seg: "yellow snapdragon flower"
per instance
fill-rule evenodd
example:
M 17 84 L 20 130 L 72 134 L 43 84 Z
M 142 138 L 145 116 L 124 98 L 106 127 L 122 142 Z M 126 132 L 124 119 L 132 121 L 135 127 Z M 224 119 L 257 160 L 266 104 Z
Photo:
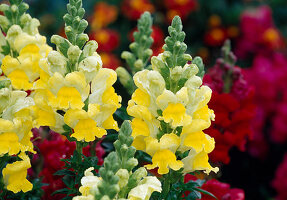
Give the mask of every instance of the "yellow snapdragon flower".
M 163 64 L 166 62 L 163 54 L 152 58 L 152 66 L 153 70 L 144 70 L 139 72 L 134 75 L 134 82 L 138 89 L 133 93 L 132 98 L 128 103 L 127 113 L 134 117 L 131 124 L 133 129 L 132 135 L 134 138 L 133 146 L 139 150 L 144 151 L 152 156 L 152 164 L 145 165 L 149 170 L 158 167 L 158 174 L 165 174 L 169 172 L 169 168 L 176 170 L 183 168 L 185 173 L 197 170 L 205 170 L 206 174 L 212 171 L 218 172 L 218 168 L 212 168 L 208 162 L 208 155 L 214 148 L 215 143 L 214 139 L 204 133 L 203 130 L 209 127 L 214 117 L 213 111 L 208 108 L 207 104 L 211 97 L 211 89 L 206 86 L 202 86 L 202 81 L 200 77 L 196 76 L 198 69 L 195 64 L 186 64 L 184 67 L 178 66 L 169 69 L 170 80 L 179 80 L 183 73 L 187 81 L 180 88 L 176 86 L 172 88 L 167 88 L 165 80 L 160 71 L 159 62 Z M 189 150 L 189 156 L 186 158 L 179 156 L 178 152 L 184 153 Z M 178 81 L 174 81 L 177 85 Z
M 113 129 L 118 130 L 118 126 L 117 122 L 113 118 L 113 114 L 120 105 L 121 97 L 116 94 L 112 86 L 116 80 L 116 74 L 113 70 L 101 68 L 96 75 L 93 80 L 91 84 L 92 92 L 89 97 L 88 112 L 81 109 L 72 109 L 68 110 L 64 116 L 64 120 L 67 125 L 74 129 L 74 133 L 71 135 L 79 141 L 84 140 L 88 142 L 93 141 L 96 137 L 100 138 L 107 133 L 105 129 Z
M 139 183 L 138 186 L 137 186 L 130 191 L 128 195 L 128 200 L 149 200 L 151 196 L 152 193 L 156 191 L 159 192 L 163 191 L 162 190 L 160 181 L 155 177 L 151 176 L 146 176 L 148 177 L 144 177 Z
M 2 61 L 2 65 L 1 67 L 4 73 L 4 75 L 8 77 L 11 81 L 14 89 L 23 90 L 32 90 L 33 82 L 39 78 L 41 70 L 39 66 L 39 62 L 41 58 L 45 58 L 52 49 L 46 43 L 46 38 L 38 34 L 31 35 L 23 31 L 20 26 L 14 25 L 8 30 L 7 34 L 6 39 L 10 46 L 12 50 L 16 51 L 20 55 L 16 58 L 14 58 L 9 55 L 5 56 Z
M 6 153 L 10 155 L 16 154 L 20 151 L 24 152 L 27 151 L 33 152 L 33 146 L 30 140 L 32 136 L 31 130 L 32 128 L 32 123 L 31 110 L 34 105 L 33 99 L 30 97 L 26 97 L 26 92 L 22 91 L 13 91 L 9 90 L 9 95 L 8 93 L 9 98 L 7 100 L 8 104 L 3 110 L 1 114 L 2 118 L 0 118 L 0 134 L 2 146 L 1 144 L 0 156 Z
M 20 90 L 29 90 L 32 88 L 33 84 L 34 81 L 39 78 L 40 74 L 39 59 L 40 61 L 41 56 L 39 53 L 40 49 L 37 45 L 33 44 L 30 44 L 21 49 L 19 56 L 16 58 L 14 58 L 10 56 L 9 55 L 3 58 L 1 67 L 5 75 L 11 80 L 13 88 Z
M 22 153 L 18 156 L 22 159 L 21 161 L 17 161 L 11 164 L 7 164 L 2 173 L 3 173 L 4 182 L 8 190 L 12 191 L 12 192 L 16 193 L 21 191 L 26 192 L 31 190 L 33 186 L 26 178 L 27 176 L 27 169 L 31 167 L 30 161 L 27 155 L 23 153 Z

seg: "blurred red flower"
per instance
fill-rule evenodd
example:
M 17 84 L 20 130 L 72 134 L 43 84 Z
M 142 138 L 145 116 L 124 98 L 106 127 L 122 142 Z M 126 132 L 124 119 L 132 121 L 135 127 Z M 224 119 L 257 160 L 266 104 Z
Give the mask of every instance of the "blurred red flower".
M 213 67 L 209 69 L 203 80 L 205 85 L 208 85 L 213 91 L 211 99 L 209 103 L 209 107 L 214 110 L 215 116 L 215 120 L 210 127 L 204 132 L 215 138 L 216 143 L 215 148 L 210 154 L 210 159 L 214 162 L 221 162 L 225 164 L 228 164 L 230 160 L 228 153 L 232 147 L 237 147 L 240 151 L 245 151 L 245 147 L 247 140 L 251 139 L 253 132 L 251 124 L 255 114 L 255 105 L 253 101 L 254 95 L 254 90 L 247 82 L 240 68 L 236 66 L 232 67 L 227 64 L 222 63 L 222 59 L 218 59 L 217 63 Z
M 146 11 L 148 11 L 152 13 L 155 9 L 153 4 L 148 0 L 124 0 L 121 5 L 122 13 L 127 17 L 132 20 L 138 20 L 136 19 L 140 18 L 141 14 L 145 12 Z
M 164 4 L 167 9 L 167 18 L 170 23 L 175 15 L 179 15 L 181 18 L 185 19 L 190 13 L 198 8 L 198 5 L 197 0 L 164 0 Z
M 121 62 L 119 58 L 115 55 L 110 53 L 102 52 L 103 53 L 99 53 L 103 62 L 103 67 L 112 69 L 114 70 L 121 65 Z
M 217 180 L 213 179 L 207 181 L 202 185 L 201 189 L 205 190 L 216 196 L 218 200 L 244 200 L 245 198 L 245 194 L 243 190 L 242 189 L 234 188 L 230 188 L 230 185 L 226 183 L 223 183 Z M 198 179 L 194 176 L 189 174 L 186 174 L 184 178 L 184 182 L 186 183 L 191 180 L 196 180 Z M 208 195 L 204 194 L 202 194 L 202 196 L 201 200 L 214 200 L 214 198 Z
M 114 30 L 108 29 L 100 29 L 95 32 L 92 32 L 89 34 L 90 40 L 95 40 L 97 41 L 99 46 L 97 50 L 99 52 L 110 52 L 117 48 L 119 46 L 120 36 L 118 32 Z

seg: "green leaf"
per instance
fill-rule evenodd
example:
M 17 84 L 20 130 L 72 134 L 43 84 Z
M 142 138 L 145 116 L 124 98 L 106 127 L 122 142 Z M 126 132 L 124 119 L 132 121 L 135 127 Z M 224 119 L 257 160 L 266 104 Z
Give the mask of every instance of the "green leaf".
M 64 170 L 60 170 L 54 173 L 53 175 L 64 176 L 64 175 L 71 176 L 75 176 L 76 174 L 76 173 L 67 169 L 62 169 Z
M 212 197 L 217 200 L 218 200 L 217 197 L 214 196 L 214 195 L 207 191 L 200 188 L 192 188 L 195 190 L 200 192 L 204 194 Z
M 69 189 L 68 188 L 65 188 L 57 190 L 56 191 L 52 193 L 52 196 L 56 194 L 65 194 L 69 193 Z

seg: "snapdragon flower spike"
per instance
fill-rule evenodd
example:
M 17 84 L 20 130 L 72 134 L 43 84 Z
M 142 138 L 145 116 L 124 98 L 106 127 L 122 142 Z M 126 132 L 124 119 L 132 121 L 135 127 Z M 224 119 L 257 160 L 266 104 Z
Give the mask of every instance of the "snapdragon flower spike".
M 124 67 L 118 67 L 116 71 L 119 77 L 121 83 L 127 90 L 131 94 L 135 91 L 135 86 L 133 82 L 132 77 L 135 73 L 144 69 L 148 67 L 148 62 L 152 54 L 152 50 L 150 48 L 153 42 L 153 38 L 151 37 L 152 29 L 152 18 L 150 12 L 144 12 L 138 21 L 137 27 L 138 31 L 135 31 L 133 35 L 135 41 L 129 45 L 131 52 L 125 50 L 121 55 L 122 58 L 125 59 L 131 73 L 131 75 Z
M 31 131 L 32 127 L 32 107 L 34 104 L 32 97 L 26 97 L 26 92 L 22 91 L 13 91 L 11 85 L 11 80 L 2 77 L 0 81 L 0 163 L 4 162 L 5 156 L 11 156 L 18 155 L 24 161 L 17 161 L 13 163 L 6 165 L 2 172 L 6 189 L 16 193 L 21 191 L 26 192 L 32 189 L 32 184 L 26 179 L 27 173 L 27 169 L 31 167 L 29 157 L 24 153 L 28 151 L 34 153 L 33 145 L 29 139 L 33 136 Z
M 122 124 L 119 134 L 119 137 L 114 144 L 116 151 L 111 153 L 105 158 L 103 167 L 100 168 L 99 173 L 100 177 L 95 176 L 92 172 L 93 168 L 90 168 L 85 171 L 85 176 L 81 180 L 82 185 L 79 189 L 82 195 L 74 197 L 73 200 L 88 199 L 90 200 L 103 199 L 111 200 L 116 199 L 149 199 L 151 195 L 154 191 L 161 192 L 161 182 L 155 177 L 151 176 L 147 176 L 147 172 L 145 168 L 142 167 L 134 171 L 133 170 L 138 162 L 136 158 L 134 158 L 135 148 L 131 146 L 133 140 L 130 122 L 126 121 Z
M 96 41 L 88 41 L 88 36 L 83 33 L 88 24 L 83 18 L 85 11 L 82 7 L 82 0 L 71 0 L 67 7 L 69 13 L 64 16 L 65 26 L 65 31 L 68 39 L 56 35 L 52 36 L 51 41 L 57 45 L 57 51 L 51 51 L 45 59 L 40 60 L 40 66 L 42 70 L 40 77 L 34 84 L 35 93 L 34 98 L 37 105 L 35 113 L 37 117 L 37 126 L 49 126 L 55 131 L 61 133 L 66 131 L 62 128 L 66 123 L 73 131 L 72 136 L 78 141 L 83 141 L 87 142 L 94 141 L 96 137 L 100 138 L 107 133 L 105 129 L 113 129 L 118 130 L 117 122 L 113 118 L 113 113 L 120 107 L 121 97 L 116 94 L 113 85 L 117 78 L 116 72 L 110 69 L 102 68 L 102 62 L 101 57 L 95 52 L 98 46 Z
M 156 57 L 152 57 L 152 70 L 143 70 L 135 74 L 133 78 L 136 86 L 138 87 L 132 95 L 132 99 L 128 102 L 128 106 L 127 110 L 128 114 L 134 117 L 131 123 L 133 130 L 132 135 L 134 138 L 133 146 L 138 150 L 142 150 L 152 156 L 152 164 L 145 165 L 147 169 L 153 169 L 158 167 L 158 174 L 169 174 L 169 169 L 178 170 L 183 169 L 184 173 L 192 172 L 198 170 L 204 170 L 207 174 L 211 171 L 217 172 L 218 168 L 212 168 L 208 162 L 208 155 L 214 148 L 215 143 L 213 138 L 203 132 L 203 130 L 209 127 L 214 117 L 213 111 L 209 109 L 207 104 L 211 97 L 211 90 L 209 87 L 202 85 L 202 79 L 197 75 L 199 71 L 196 64 L 187 64 L 191 59 L 191 55 L 185 54 L 186 46 L 183 42 L 185 35 L 182 29 L 181 19 L 177 15 L 169 28 L 170 36 L 166 38 L 164 46 L 165 52 Z M 196 60 L 200 64 L 200 60 Z

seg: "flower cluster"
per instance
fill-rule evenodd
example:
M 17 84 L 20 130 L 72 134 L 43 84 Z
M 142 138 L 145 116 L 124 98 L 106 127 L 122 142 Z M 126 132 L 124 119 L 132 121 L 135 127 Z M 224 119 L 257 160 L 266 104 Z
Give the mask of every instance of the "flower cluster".
M 71 136 L 75 138 L 79 141 L 85 141 L 87 142 L 94 141 L 96 137 L 100 138 L 107 133 L 105 129 L 118 129 L 117 124 L 112 115 L 120 105 L 121 98 L 115 92 L 112 86 L 117 79 L 116 74 L 113 70 L 102 68 L 102 61 L 100 56 L 95 52 L 98 44 L 94 41 L 90 41 L 85 45 L 89 38 L 86 34 L 82 33 L 88 25 L 86 21 L 80 18 L 84 15 L 84 10 L 76 4 L 77 13 L 70 12 L 63 17 L 66 23 L 65 32 L 68 39 L 55 35 L 51 39 L 56 45 L 58 51 L 51 51 L 46 59 L 40 59 L 40 65 L 42 72 L 40 75 L 40 79 L 35 82 L 34 87 L 35 91 L 34 98 L 37 107 L 35 113 L 37 122 L 37 126 L 49 126 L 54 130 L 60 133 L 64 132 L 63 127 L 64 123 L 74 130 Z
M 63 194 L 59 194 L 51 195 L 55 192 L 66 187 L 63 181 L 63 176 L 54 175 L 57 171 L 62 170 L 65 164 L 62 159 L 66 159 L 72 156 L 76 148 L 75 142 L 71 142 L 67 140 L 64 136 L 54 132 L 50 131 L 45 134 L 45 129 L 42 128 L 33 130 L 34 136 L 34 146 L 36 146 L 38 150 L 36 156 L 33 157 L 32 163 L 39 165 L 39 163 L 44 163 L 38 176 L 42 177 L 42 182 L 45 184 L 42 188 L 44 192 L 43 198 L 48 200 L 51 199 L 61 199 L 65 197 Z M 83 148 L 83 154 L 86 156 L 91 156 L 91 152 L 97 156 L 99 165 L 102 165 L 103 161 L 103 156 L 105 153 L 104 149 L 101 146 L 101 142 L 98 142 L 94 148 L 89 145 Z
M 26 92 L 17 90 L 13 92 L 9 79 L 3 78 L 1 77 L 0 83 L 1 87 L 0 92 L 0 100 L 1 104 L 0 111 L 0 147 L 0 159 L 3 163 L 11 161 L 8 156 L 12 156 L 17 155 L 21 160 L 11 163 L 6 165 L 2 172 L 5 185 L 7 189 L 16 193 L 22 190 L 24 192 L 28 191 L 32 189 L 32 184 L 26 179 L 27 173 L 27 169 L 31 167 L 29 158 L 26 154 L 26 152 L 30 152 L 34 153 L 33 146 L 30 140 L 32 136 L 31 127 L 32 129 L 33 120 L 31 116 L 32 112 L 32 107 L 34 103 L 32 98 L 27 96 Z
M 93 167 L 86 169 L 84 176 L 81 180 L 81 186 L 79 189 L 81 196 L 74 197 L 73 200 L 78 200 L 85 199 L 89 200 L 102 199 L 134 199 L 149 199 L 151 195 L 154 191 L 161 192 L 161 183 L 155 176 L 147 176 L 147 172 L 145 168 L 141 167 L 133 172 L 132 170 L 138 163 L 137 159 L 134 158 L 135 148 L 131 146 L 133 139 L 131 136 L 132 130 L 129 122 L 125 121 L 122 125 L 119 134 L 119 139 L 114 144 L 116 151 L 108 155 L 104 161 L 104 165 L 99 171 L 100 177 L 94 175 L 93 172 L 94 168 Z
M 250 153 L 254 156 L 264 158 L 268 150 L 268 147 L 266 135 L 274 142 L 283 144 L 287 141 L 286 122 L 286 97 L 287 91 L 284 82 L 286 75 L 287 56 L 281 51 L 285 46 L 282 35 L 274 24 L 272 16 L 271 8 L 267 6 L 263 6 L 250 10 L 243 13 L 240 21 L 242 32 L 242 38 L 238 41 L 236 54 L 241 58 L 246 58 L 250 53 L 255 54 L 250 68 L 245 70 L 246 77 L 249 83 L 255 87 L 255 102 L 257 106 L 256 111 L 256 116 L 253 122 L 254 138 L 250 145 Z M 267 128 L 270 124 L 272 128 Z
M 206 132 L 216 139 L 217 145 L 215 149 L 211 154 L 211 160 L 217 162 L 229 163 L 230 159 L 228 153 L 231 148 L 235 146 L 240 150 L 244 151 L 247 140 L 251 138 L 253 133 L 251 124 L 252 120 L 255 115 L 255 105 L 253 101 L 253 88 L 248 83 L 242 71 L 238 66 L 234 66 L 235 58 L 230 49 L 228 41 L 223 48 L 223 52 L 225 59 L 219 58 L 214 66 L 208 70 L 207 74 L 204 77 L 204 83 L 210 87 L 213 91 L 212 97 L 209 105 L 214 111 L 217 119 Z
M 0 78 L 0 99 L 1 103 L 0 110 L 0 141 L 1 145 L 0 158 L 5 167 L 2 172 L 6 189 L 16 193 L 21 191 L 26 192 L 32 189 L 32 185 L 27 179 L 27 170 L 31 167 L 30 160 L 28 156 L 28 152 L 35 153 L 33 149 L 33 145 L 30 139 L 33 136 L 31 130 L 34 125 L 34 110 L 35 104 L 32 97 L 27 97 L 28 94 L 22 90 L 31 90 L 33 86 L 33 82 L 38 79 L 41 71 L 38 63 L 40 59 L 45 58 L 51 49 L 46 43 L 46 38 L 38 33 L 38 27 L 40 24 L 38 20 L 25 13 L 29 6 L 21 1 L 11 1 L 11 5 L 1 4 L 0 9 L 5 14 L 0 16 L 1 28 L 0 36 L 1 40 L 1 75 L 3 71 L 3 74 Z M 2 30 L 6 34 L 3 36 Z M 14 14 L 16 11 L 17 15 Z
M 185 64 L 192 58 L 184 52 L 186 47 L 183 42 L 185 35 L 182 31 L 182 25 L 179 17 L 175 17 L 169 29 L 170 37 L 166 38 L 165 52 L 156 57 L 152 57 L 152 70 L 142 70 L 134 75 L 134 83 L 138 87 L 133 94 L 127 109 L 129 115 L 133 116 L 132 125 L 133 130 L 132 135 L 135 138 L 133 144 L 137 149 L 145 152 L 152 156 L 152 164 L 145 165 L 149 170 L 158 167 L 158 174 L 167 174 L 170 168 L 176 171 L 182 168 L 184 172 L 192 172 L 196 170 L 205 170 L 206 174 L 212 171 L 218 172 L 218 168 L 212 168 L 208 162 L 208 155 L 214 148 L 214 139 L 202 131 L 209 127 L 214 117 L 213 111 L 209 109 L 207 105 L 211 96 L 211 89 L 206 86 L 202 86 L 202 81 L 200 77 L 195 75 L 199 73 L 198 67 L 194 64 Z M 172 48 L 177 50 L 171 52 Z M 172 52 L 179 52 L 173 55 Z
M 239 39 L 237 47 L 235 53 L 240 58 L 246 58 L 248 55 L 256 53 L 261 53 L 266 51 L 270 51 L 277 50 L 284 47 L 283 39 L 279 31 L 275 26 L 272 17 L 272 12 L 270 7 L 266 6 L 262 6 L 260 7 L 248 10 L 242 13 L 240 21 L 241 34 L 241 38 Z
M 267 150 L 267 145 L 261 145 L 267 142 L 264 135 L 264 131 L 268 120 L 273 129 L 268 129 L 268 135 L 272 141 L 283 144 L 287 141 L 286 122 L 286 104 L 287 90 L 284 81 L 286 78 L 287 67 L 286 69 L 287 61 L 287 57 L 282 53 L 274 52 L 267 57 L 260 54 L 256 55 L 253 61 L 252 68 L 246 70 L 246 76 L 249 82 L 256 87 L 255 96 L 255 101 L 257 106 L 256 111 L 256 118 L 254 119 L 253 128 L 255 131 L 254 140 L 251 144 L 250 151 L 254 156 L 261 157 L 265 155 Z M 257 79 L 252 78 L 256 75 Z

